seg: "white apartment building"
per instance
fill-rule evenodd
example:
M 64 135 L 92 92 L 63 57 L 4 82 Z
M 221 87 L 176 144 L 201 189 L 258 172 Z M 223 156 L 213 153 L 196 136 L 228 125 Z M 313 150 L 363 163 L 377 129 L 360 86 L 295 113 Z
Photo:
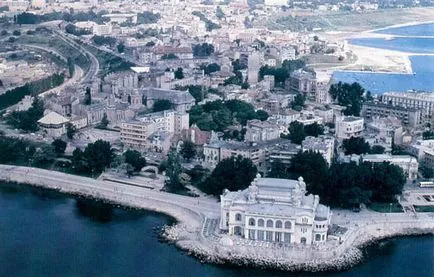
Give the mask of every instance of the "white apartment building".
M 129 121 L 121 123 L 121 142 L 130 147 L 140 149 L 144 149 L 149 148 L 149 138 L 155 134 L 160 134 L 163 132 L 178 136 L 180 136 L 182 131 L 189 129 L 189 113 L 178 112 L 170 110 L 166 111 L 148 114 L 142 117 Z
M 335 127 L 336 135 L 337 139 L 341 140 L 346 139 L 353 137 L 357 137 L 361 136 L 364 129 L 364 119 L 359 117 L 351 116 L 343 116 L 336 118 Z
M 221 212 L 220 229 L 227 232 L 229 236 L 240 237 L 249 240 L 254 240 L 272 242 L 276 242 L 286 244 L 320 244 L 327 241 L 327 232 L 330 224 L 331 214 L 330 208 L 319 203 L 319 196 L 310 194 L 306 195 L 306 185 L 301 177 L 297 180 L 278 179 L 270 178 L 261 178 L 259 173 L 249 187 L 242 191 L 231 192 L 226 189 L 221 196 Z
M 408 108 L 412 108 L 421 109 L 423 113 L 423 118 L 424 116 L 428 122 L 429 118 L 433 115 L 434 109 L 434 94 L 431 92 L 409 92 L 405 93 L 399 92 L 388 92 L 383 94 L 382 98 L 382 102 L 386 104 L 391 104 L 395 106 L 399 106 Z
M 108 24 L 102 24 L 100 25 L 94 25 L 92 30 L 94 35 L 101 36 L 111 35 L 112 31 L 112 25 Z
M 288 5 L 288 0 L 264 0 L 264 5 L 269 6 L 284 6 Z

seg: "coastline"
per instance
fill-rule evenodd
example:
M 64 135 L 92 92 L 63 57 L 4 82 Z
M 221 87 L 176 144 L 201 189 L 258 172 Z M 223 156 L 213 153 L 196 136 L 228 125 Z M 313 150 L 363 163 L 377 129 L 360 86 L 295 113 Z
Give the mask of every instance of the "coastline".
M 205 208 L 195 206 L 199 200 L 177 195 L 170 195 L 175 201 L 165 201 L 155 195 L 170 196 L 166 193 L 158 192 L 147 189 L 133 187 L 117 184 L 117 190 L 113 183 L 39 169 L 0 165 L 0 180 L 7 182 L 12 182 L 50 189 L 63 193 L 101 200 L 117 205 L 134 208 L 154 211 L 168 215 L 176 220 L 176 224 L 164 227 L 162 235 L 164 238 L 189 254 L 198 258 L 203 262 L 218 264 L 230 264 L 240 266 L 277 269 L 287 271 L 335 271 L 348 269 L 363 260 L 363 254 L 362 249 L 368 244 L 384 238 L 406 235 L 434 234 L 434 214 L 430 214 L 421 218 L 412 218 L 405 221 L 385 218 L 379 223 L 373 224 L 361 221 L 350 225 L 358 227 L 347 234 L 343 243 L 333 242 L 324 246 L 305 246 L 295 245 L 288 248 L 277 247 L 263 248 L 258 249 L 256 244 L 234 246 L 223 243 L 228 236 L 223 235 L 220 239 L 205 236 L 205 227 L 208 217 L 218 214 L 218 204 L 209 202 Z M 190 202 L 179 203 L 186 198 Z M 92 190 L 88 187 L 97 188 Z

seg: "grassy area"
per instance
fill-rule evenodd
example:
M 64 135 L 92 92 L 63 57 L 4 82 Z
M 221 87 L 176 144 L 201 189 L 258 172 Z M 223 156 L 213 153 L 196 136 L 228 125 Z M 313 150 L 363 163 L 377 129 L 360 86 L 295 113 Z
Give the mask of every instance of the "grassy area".
M 368 208 L 374 211 L 384 213 L 398 213 L 403 212 L 403 208 L 402 207 L 399 203 L 396 202 L 391 205 L 388 203 L 372 203 Z
M 414 206 L 414 207 L 417 213 L 418 212 L 434 212 L 434 206 Z
M 428 7 L 422 8 L 392 9 L 383 9 L 375 11 L 367 11 L 362 13 L 350 12 L 329 12 L 325 13 L 315 12 L 292 16 L 294 15 L 287 13 L 281 13 L 269 20 L 267 24 L 270 28 L 279 29 L 286 29 L 294 31 L 302 31 L 306 29 L 310 30 L 314 28 L 321 28 L 327 31 L 333 30 L 336 31 L 357 31 L 374 29 L 415 21 L 431 21 L 434 17 L 434 8 Z

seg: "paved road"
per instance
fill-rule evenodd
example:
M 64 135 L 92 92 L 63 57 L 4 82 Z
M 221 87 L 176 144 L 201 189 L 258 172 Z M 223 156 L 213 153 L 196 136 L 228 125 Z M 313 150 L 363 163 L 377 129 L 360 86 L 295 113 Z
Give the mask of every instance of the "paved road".
M 36 168 L 0 165 L 0 179 L 9 181 L 24 182 L 43 185 L 51 188 L 55 187 L 69 191 L 71 187 L 74 187 L 76 192 L 83 191 L 91 191 L 94 196 L 99 195 L 107 195 L 107 193 L 114 194 L 119 197 L 130 196 L 141 198 L 147 201 L 151 200 L 161 204 L 161 208 L 164 209 L 164 204 L 170 205 L 176 208 L 185 209 L 192 212 L 201 214 L 205 217 L 218 217 L 219 213 L 219 204 L 216 200 L 207 198 L 197 198 L 157 191 L 145 188 L 122 184 L 104 181 L 52 171 L 45 170 Z

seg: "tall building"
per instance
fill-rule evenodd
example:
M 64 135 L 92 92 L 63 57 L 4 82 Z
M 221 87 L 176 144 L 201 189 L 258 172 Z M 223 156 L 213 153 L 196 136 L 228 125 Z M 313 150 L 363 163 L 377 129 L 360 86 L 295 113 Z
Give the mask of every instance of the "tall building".
M 259 79 L 259 71 L 262 65 L 263 58 L 263 54 L 258 51 L 253 51 L 249 54 L 248 61 L 248 75 L 247 79 L 249 84 L 254 84 L 258 83 Z
M 226 232 L 231 236 L 239 237 L 244 239 L 262 241 L 283 243 L 284 244 L 320 244 L 327 241 L 327 232 L 330 224 L 331 214 L 330 208 L 319 203 L 319 196 L 310 194 L 306 196 L 306 185 L 301 177 L 297 180 L 278 179 L 270 178 L 261 178 L 259 174 L 247 189 L 240 191 L 232 192 L 225 190 L 221 196 L 221 212 L 220 229 Z

